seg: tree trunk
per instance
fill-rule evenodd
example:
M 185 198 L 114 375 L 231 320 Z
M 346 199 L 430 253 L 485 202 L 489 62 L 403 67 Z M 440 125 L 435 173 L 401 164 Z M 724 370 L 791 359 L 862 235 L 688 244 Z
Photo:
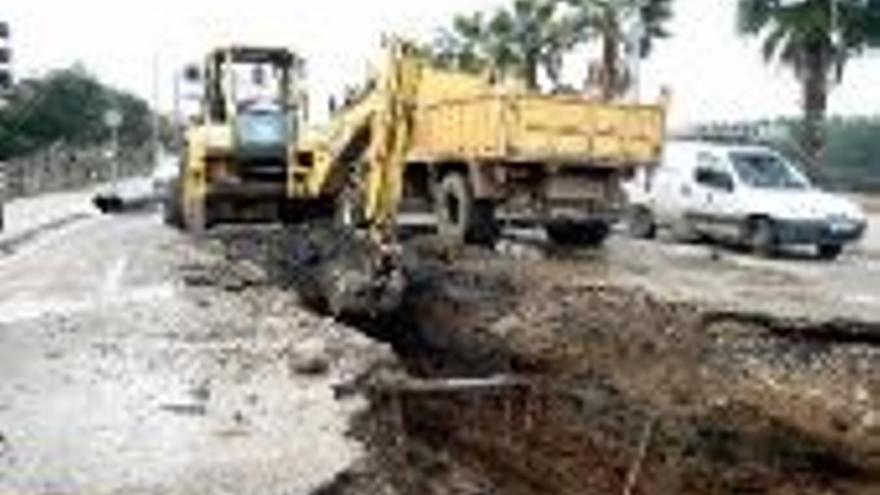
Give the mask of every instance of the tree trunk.
M 818 179 L 822 176 L 826 136 L 825 123 L 827 110 L 829 58 L 824 47 L 816 45 L 808 48 L 805 54 L 805 72 L 802 79 L 804 120 L 803 146 L 810 163 L 808 164 L 811 174 Z
M 529 90 L 538 90 L 538 81 L 539 59 L 538 55 L 534 53 L 527 53 L 525 61 L 525 68 L 524 66 L 526 83 Z
M 620 56 L 619 51 L 619 28 L 615 14 L 612 9 L 606 9 L 604 14 L 602 31 L 603 35 L 602 58 L 601 93 L 603 101 L 610 101 L 617 97 L 619 93 L 621 84 L 621 77 L 619 63 Z

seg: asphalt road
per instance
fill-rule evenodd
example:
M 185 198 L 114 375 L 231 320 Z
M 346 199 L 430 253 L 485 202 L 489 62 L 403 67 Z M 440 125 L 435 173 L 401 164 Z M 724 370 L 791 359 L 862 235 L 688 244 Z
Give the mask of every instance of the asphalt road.
M 363 405 L 356 399 L 338 401 L 332 387 L 358 373 L 383 351 L 359 335 L 300 310 L 291 296 L 266 287 L 214 286 L 218 279 L 230 278 L 222 264 L 181 236 L 165 228 L 154 214 L 90 218 L 42 234 L 0 261 L 0 493 L 251 493 L 309 493 L 360 457 L 360 445 L 345 435 L 351 416 Z M 309 358 L 329 361 L 312 375 L 296 372 L 295 361 Z M 340 364 L 326 357 L 330 336 L 352 356 Z
M 0 259 L 0 493 L 116 493 L 137 494 L 216 493 L 283 494 L 309 493 L 362 456 L 362 446 L 345 434 L 351 419 L 363 405 L 357 398 L 337 400 L 333 389 L 389 357 L 388 350 L 333 322 L 301 310 L 295 296 L 255 281 L 242 283 L 209 244 L 195 242 L 163 226 L 156 212 L 107 217 L 80 214 L 76 221 L 39 232 Z M 880 320 L 880 247 L 875 238 L 831 264 L 795 254 L 770 261 L 710 246 L 637 241 L 615 236 L 604 251 L 555 259 L 540 246 L 503 244 L 499 255 L 515 263 L 523 257 L 534 257 L 557 268 L 563 277 L 570 262 L 604 263 L 610 282 L 636 285 L 668 297 L 823 318 L 856 318 Z M 327 366 L 298 366 L 316 356 Z

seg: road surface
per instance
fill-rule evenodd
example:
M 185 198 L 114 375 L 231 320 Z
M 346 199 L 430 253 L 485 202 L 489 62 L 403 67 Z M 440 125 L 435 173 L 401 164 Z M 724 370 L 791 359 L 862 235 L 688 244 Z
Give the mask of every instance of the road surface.
M 154 213 L 112 217 L 92 216 L 41 234 L 9 255 L 0 257 L 0 441 L 0 493 L 307 493 L 331 479 L 360 455 L 359 445 L 345 435 L 351 415 L 363 405 L 357 400 L 337 401 L 332 387 L 349 379 L 385 350 L 354 333 L 300 310 L 291 295 L 268 288 L 250 287 L 181 236 L 163 227 Z M 345 363 L 331 361 L 299 374 L 297 360 L 322 358 L 334 344 L 344 348 Z
M 36 232 L 0 257 L 0 493 L 120 493 L 155 494 L 213 493 L 286 494 L 311 493 L 361 458 L 364 447 L 346 434 L 352 419 L 365 405 L 359 397 L 337 398 L 335 388 L 393 359 L 388 349 L 351 329 L 303 310 L 295 295 L 267 284 L 256 266 L 224 260 L 210 240 L 195 241 L 164 227 L 155 211 L 102 218 L 82 206 L 88 195 L 76 199 L 56 200 L 33 200 L 31 222 L 17 229 Z M 611 282 L 638 286 L 674 299 L 693 300 L 800 315 L 880 320 L 880 248 L 870 243 L 833 264 L 795 256 L 770 261 L 707 246 L 635 241 L 617 236 L 602 253 L 545 258 L 543 247 L 503 242 L 496 257 L 515 263 L 534 254 L 553 276 L 572 277 L 571 263 L 595 264 Z M 75 217 L 75 222 L 55 222 L 65 210 Z

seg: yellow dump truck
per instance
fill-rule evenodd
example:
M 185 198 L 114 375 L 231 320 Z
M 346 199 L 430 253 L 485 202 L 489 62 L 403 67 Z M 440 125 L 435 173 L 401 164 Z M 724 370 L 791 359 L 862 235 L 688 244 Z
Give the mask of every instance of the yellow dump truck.
M 493 83 L 486 77 L 436 69 L 412 55 L 397 58 L 397 73 L 368 84 L 361 98 L 335 118 L 327 129 L 313 133 L 298 145 L 292 194 L 315 194 L 329 182 L 355 181 L 369 183 L 358 170 L 384 169 L 394 208 L 403 198 L 418 200 L 434 212 L 440 234 L 460 242 L 492 243 L 504 223 L 542 225 L 553 242 L 598 245 L 607 237 L 612 222 L 622 208 L 621 182 L 638 167 L 656 165 L 661 157 L 665 124 L 665 104 L 641 105 L 593 101 L 579 95 L 549 95 Z M 374 166 L 370 155 L 400 153 L 400 167 Z M 382 142 L 391 128 L 398 134 L 391 144 Z M 337 179 L 328 182 L 333 170 Z

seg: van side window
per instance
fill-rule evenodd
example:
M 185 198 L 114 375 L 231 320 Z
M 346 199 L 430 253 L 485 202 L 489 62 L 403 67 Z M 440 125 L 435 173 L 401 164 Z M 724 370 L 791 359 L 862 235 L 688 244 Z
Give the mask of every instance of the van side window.
M 711 154 L 706 152 L 698 153 L 697 160 L 697 166 L 694 170 L 694 181 L 699 184 L 709 188 L 727 191 L 732 191 L 734 186 L 732 176 L 721 166 L 721 162 L 718 158 Z
M 703 151 L 697 154 L 697 169 L 708 169 L 719 170 L 721 169 L 720 160 L 714 155 L 708 152 Z

